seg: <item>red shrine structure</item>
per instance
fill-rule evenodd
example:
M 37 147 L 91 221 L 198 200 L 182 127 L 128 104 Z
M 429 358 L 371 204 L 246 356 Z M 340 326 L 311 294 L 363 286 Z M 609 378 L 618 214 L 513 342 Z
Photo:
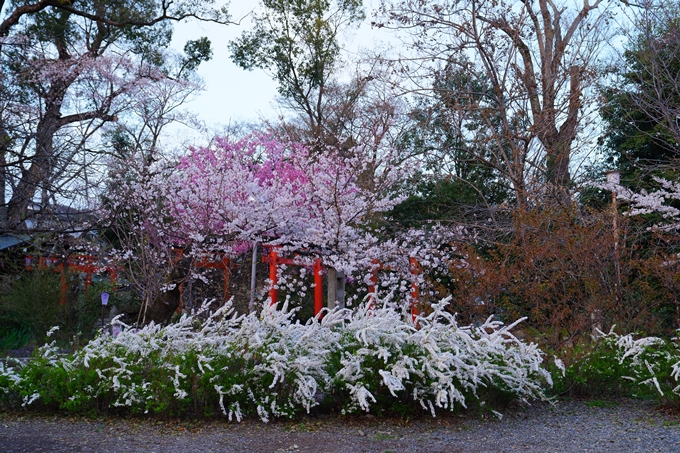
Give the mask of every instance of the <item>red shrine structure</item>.
M 266 246 L 269 250 L 269 254 L 261 259 L 262 261 L 269 264 L 269 277 L 272 286 L 269 292 L 270 305 L 277 304 L 278 298 L 278 290 L 276 286 L 278 282 L 278 265 L 285 265 L 308 266 L 297 261 L 293 258 L 286 258 L 279 256 L 278 247 L 274 246 Z M 420 314 L 420 290 L 416 280 L 418 275 L 422 273 L 422 268 L 417 259 L 413 257 L 409 257 L 409 271 L 412 275 L 414 280 L 411 284 L 411 315 L 413 323 Z M 322 260 L 317 257 L 313 262 L 312 266 L 314 282 L 314 315 L 318 316 L 323 307 L 323 297 Z M 371 283 L 369 287 L 369 309 L 374 309 L 376 304 L 376 295 L 378 279 L 378 272 L 382 270 L 392 270 L 387 266 L 383 266 L 379 260 L 373 260 L 370 279 Z
M 24 258 L 24 263 L 27 270 L 51 268 L 56 272 L 61 272 L 60 304 L 66 304 L 68 290 L 68 283 L 66 277 L 66 271 L 85 273 L 85 287 L 87 291 L 91 285 L 93 274 L 108 273 L 111 282 L 115 284 L 118 272 L 114 266 L 100 265 L 96 256 L 83 255 L 72 255 L 65 259 L 57 257 L 40 257 L 36 260 L 34 256 L 29 255 Z M 323 267 L 321 258 L 315 258 L 312 265 L 301 263 L 293 258 L 283 257 L 279 255 L 280 246 L 264 245 L 270 250 L 267 256 L 262 257 L 262 262 L 269 263 L 269 278 L 271 285 L 269 292 L 270 305 L 278 303 L 278 265 L 289 265 L 311 267 L 313 273 L 314 289 L 314 315 L 318 316 L 323 308 Z M 230 298 L 230 271 L 236 266 L 225 252 L 217 260 L 206 257 L 193 263 L 195 267 L 211 269 L 221 269 L 223 276 L 223 289 L 225 301 Z M 411 316 L 414 323 L 419 314 L 420 290 L 416 280 L 418 275 L 422 273 L 422 268 L 416 258 L 409 257 L 409 271 L 414 279 L 411 285 Z M 379 260 L 373 260 L 372 264 L 369 290 L 369 309 L 374 309 L 377 301 L 378 272 L 391 270 L 389 266 L 383 266 Z M 172 249 L 175 254 L 172 263 L 177 263 L 182 257 L 183 249 Z M 180 284 L 180 293 L 183 289 L 183 284 Z

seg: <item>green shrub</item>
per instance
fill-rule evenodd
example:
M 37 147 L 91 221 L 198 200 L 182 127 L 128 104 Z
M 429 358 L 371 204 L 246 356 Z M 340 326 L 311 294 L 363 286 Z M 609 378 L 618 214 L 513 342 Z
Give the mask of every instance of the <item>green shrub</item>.
M 43 341 L 48 330 L 55 326 L 59 327 L 56 337 L 61 345 L 78 344 L 94 337 L 100 325 L 101 310 L 100 293 L 111 289 L 109 284 L 103 283 L 93 283 L 87 291 L 80 289 L 81 283 L 78 275 L 68 275 L 68 290 L 66 303 L 61 305 L 61 274 L 45 270 L 24 273 L 10 285 L 7 293 L 0 297 L 0 349 L 11 349 L 24 346 L 30 342 L 39 343 Z
M 680 400 L 680 387 L 677 382 L 680 375 L 680 348 L 675 340 L 667 340 L 655 337 L 644 337 L 637 339 L 632 335 L 619 335 L 612 332 L 569 352 L 572 358 L 567 367 L 560 369 L 555 365 L 551 365 L 555 383 L 553 390 L 554 394 L 577 396 L 628 396 L 657 399 L 662 402 L 677 404 Z
M 75 353 L 60 355 L 55 341 L 36 350 L 34 359 L 26 365 L 0 369 L 0 390 L 7 405 L 20 401 L 23 406 L 83 413 L 114 411 L 165 416 L 221 414 L 231 419 L 253 414 L 266 421 L 273 417 L 292 417 L 325 402 L 326 408 L 391 414 L 406 416 L 423 409 L 432 413 L 464 407 L 495 392 L 523 400 L 542 397 L 542 386 L 550 382 L 550 376 L 541 368 L 542 354 L 533 344 L 527 345 L 518 340 L 500 323 L 489 320 L 479 328 L 459 327 L 442 303 L 433 307 L 433 313 L 419 319 L 420 328 L 416 330 L 409 317 L 389 308 L 368 310 L 364 307 L 355 312 L 340 310 L 302 324 L 295 321 L 292 312 L 267 306 L 260 315 L 226 316 L 223 308 L 203 322 L 184 315 L 178 323 L 165 326 L 149 325 L 138 331 L 128 328 L 116 337 L 101 334 Z

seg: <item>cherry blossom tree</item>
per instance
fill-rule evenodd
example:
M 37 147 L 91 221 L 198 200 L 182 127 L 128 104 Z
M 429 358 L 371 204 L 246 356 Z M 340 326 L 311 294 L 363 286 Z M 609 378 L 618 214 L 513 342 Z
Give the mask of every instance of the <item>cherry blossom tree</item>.
M 210 43 L 205 38 L 190 42 L 185 49 L 185 57 L 173 58 L 166 50 L 172 35 L 169 21 L 193 18 L 228 23 L 225 11 L 215 10 L 211 2 L 122 1 L 110 2 L 76 0 L 71 2 L 54 1 L 16 2 L 11 4 L 0 21 L 0 57 L 4 69 L 0 79 L 1 187 L 2 225 L 5 230 L 25 229 L 24 221 L 39 212 L 46 216 L 58 204 L 70 204 L 81 211 L 87 204 L 82 200 L 83 188 L 91 186 L 106 146 L 102 133 L 105 127 L 121 120 L 154 86 L 167 85 L 169 81 L 178 82 L 181 91 L 188 89 L 184 81 L 198 63 L 210 58 Z
M 159 209 L 159 214 L 143 211 L 143 217 L 149 228 L 155 228 L 167 243 L 191 246 L 195 251 L 240 251 L 240 243 L 256 241 L 297 249 L 312 248 L 331 251 L 345 250 L 363 238 L 361 228 L 375 213 L 387 211 L 402 199 L 391 191 L 407 170 L 392 167 L 387 159 L 380 163 L 361 157 L 363 153 L 354 153 L 349 157 L 331 149 L 322 155 L 317 155 L 304 145 L 296 142 L 285 143 L 265 134 L 252 134 L 240 140 L 217 138 L 212 147 L 191 149 L 189 154 L 181 158 L 177 166 L 142 183 L 135 179 L 128 187 L 142 206 L 146 200 L 151 209 Z M 368 188 L 358 182 L 368 165 L 380 177 L 375 179 L 379 183 Z
M 239 140 L 216 138 L 212 146 L 193 149 L 173 167 L 146 166 L 136 160 L 125 165 L 126 172 L 118 177 L 123 180 L 115 189 L 118 193 L 108 198 L 103 217 L 126 219 L 126 224 L 117 226 L 124 250 L 121 257 L 134 260 L 141 258 L 140 246 L 154 250 L 143 255 L 154 268 L 166 268 L 166 278 L 158 279 L 157 272 L 148 272 L 150 278 L 139 286 L 158 284 L 157 296 L 161 294 L 172 273 L 172 248 L 182 248 L 184 259 L 202 260 L 215 254 L 240 255 L 247 251 L 254 242 L 277 246 L 283 251 L 299 251 L 301 263 L 308 256 L 322 256 L 327 265 L 350 273 L 361 268 L 370 268 L 371 258 L 366 252 L 378 245 L 378 233 L 369 228 L 374 215 L 388 211 L 402 199 L 394 189 L 410 170 L 394 166 L 386 154 L 380 163 L 360 152 L 347 154 L 335 149 L 319 154 L 299 142 L 284 142 L 266 134 L 255 133 Z M 371 185 L 363 184 L 361 177 L 368 169 L 373 177 Z M 185 264 L 185 277 L 193 271 L 189 262 Z
M 680 210 L 677 206 L 680 201 L 680 183 L 676 181 L 671 181 L 667 179 L 658 177 L 652 177 L 656 183 L 658 188 L 652 191 L 643 190 L 640 192 L 636 192 L 618 184 L 608 183 L 598 185 L 601 189 L 609 190 L 615 193 L 617 199 L 629 204 L 626 214 L 632 216 L 651 214 L 658 214 L 660 217 L 660 221 L 652 227 L 656 230 L 673 231 L 680 230 Z

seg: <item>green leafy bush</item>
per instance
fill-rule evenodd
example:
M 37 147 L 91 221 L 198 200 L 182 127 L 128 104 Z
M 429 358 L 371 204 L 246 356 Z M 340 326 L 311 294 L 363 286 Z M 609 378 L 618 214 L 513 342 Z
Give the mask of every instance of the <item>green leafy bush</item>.
M 59 303 L 60 276 L 51 272 L 38 271 L 24 274 L 11 284 L 8 293 L 0 297 L 0 321 L 6 330 L 23 330 L 28 331 L 34 340 L 41 340 L 49 329 L 54 326 L 62 323 L 63 311 Z
M 571 351 L 572 360 L 569 366 L 553 366 L 555 381 L 553 391 L 558 394 L 564 394 L 585 396 L 592 395 L 629 396 L 658 399 L 663 402 L 676 404 L 680 402 L 680 386 L 678 382 L 680 375 L 680 351 L 676 339 L 668 340 L 656 337 L 644 337 L 637 339 L 631 334 L 619 335 L 611 331 L 592 342 L 589 346 L 580 348 L 576 351 Z
M 0 332 L 0 351 L 12 350 L 22 348 L 28 345 L 32 341 L 33 337 L 30 331 L 24 327 L 18 327 L 3 326 Z
M 542 397 L 542 387 L 550 384 L 550 376 L 542 367 L 542 353 L 535 345 L 522 343 L 510 333 L 510 328 L 491 320 L 478 328 L 460 327 L 446 310 L 445 301 L 433 306 L 432 314 L 418 319 L 419 329 L 415 328 L 409 317 L 390 308 L 368 310 L 365 306 L 355 311 L 341 310 L 326 313 L 322 320 L 315 318 L 304 324 L 294 320 L 294 312 L 267 307 L 260 315 L 230 315 L 226 306 L 201 323 L 198 317 L 183 316 L 177 323 L 164 327 L 149 325 L 138 331 L 128 328 L 116 337 L 101 334 L 76 353 L 60 356 L 54 342 L 37 350 L 34 360 L 23 366 L 18 365 L 0 369 L 0 381 L 5 403 L 84 413 L 107 411 L 160 414 L 165 416 L 221 414 L 231 419 L 253 414 L 266 421 L 273 417 L 290 417 L 310 410 L 322 403 L 331 408 L 351 412 L 359 410 L 403 415 L 424 409 L 435 415 L 436 411 L 463 407 L 485 395 L 485 389 L 492 389 L 522 400 Z
M 68 291 L 65 305 L 61 303 L 61 274 L 45 270 L 25 273 L 11 283 L 7 292 L 0 297 L 0 345 L 7 345 L 1 349 L 11 349 L 24 346 L 31 342 L 40 342 L 44 340 L 46 332 L 54 326 L 58 326 L 57 338 L 61 344 L 79 343 L 93 338 L 97 332 L 101 311 L 100 293 L 110 289 L 110 285 L 103 283 L 93 283 L 87 291 L 79 289 L 81 283 L 78 275 L 68 275 Z

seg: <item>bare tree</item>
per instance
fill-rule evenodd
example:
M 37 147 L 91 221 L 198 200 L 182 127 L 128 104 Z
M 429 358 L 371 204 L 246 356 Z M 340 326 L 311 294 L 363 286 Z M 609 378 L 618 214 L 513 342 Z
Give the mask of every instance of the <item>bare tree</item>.
M 4 18 L 0 23 L 0 36 L 4 37 L 27 16 L 35 15 L 45 11 L 54 10 L 100 23 L 106 27 L 120 28 L 127 27 L 145 27 L 152 26 L 165 21 L 179 21 L 193 18 L 198 20 L 215 22 L 224 24 L 229 22 L 230 18 L 225 7 L 219 9 L 214 7 L 214 0 L 182 0 L 178 1 L 168 0 L 147 0 L 137 1 L 135 7 L 128 5 L 121 11 L 117 2 L 91 2 L 55 0 L 38 0 L 33 2 L 11 2 Z M 0 0 L 0 12 L 5 8 L 6 0 Z
M 632 176 L 637 170 L 655 171 L 662 167 L 677 164 L 680 153 L 680 29 L 678 22 L 677 2 L 655 1 L 646 2 L 628 10 L 624 19 L 628 22 L 627 33 L 627 43 L 614 67 L 614 76 L 603 90 L 604 100 L 602 111 L 605 122 L 605 139 L 607 147 L 612 151 L 617 162 L 625 177 Z
M 451 89 L 447 96 L 451 114 L 458 117 L 462 135 L 476 146 L 470 148 L 484 150 L 479 159 L 499 172 L 510 182 L 520 205 L 526 204 L 531 170 L 540 170 L 545 181 L 564 194 L 571 183 L 570 167 L 573 143 L 577 136 L 582 115 L 584 91 L 591 85 L 596 75 L 595 63 L 603 38 L 604 26 L 609 17 L 607 10 L 601 8 L 601 0 L 591 3 L 585 0 L 578 6 L 549 0 L 525 0 L 520 2 L 483 0 L 435 1 L 402 0 L 382 2 L 373 26 L 398 29 L 413 51 L 393 64 L 410 83 L 408 89 L 431 95 L 437 90 Z M 454 77 L 458 82 L 446 85 Z

